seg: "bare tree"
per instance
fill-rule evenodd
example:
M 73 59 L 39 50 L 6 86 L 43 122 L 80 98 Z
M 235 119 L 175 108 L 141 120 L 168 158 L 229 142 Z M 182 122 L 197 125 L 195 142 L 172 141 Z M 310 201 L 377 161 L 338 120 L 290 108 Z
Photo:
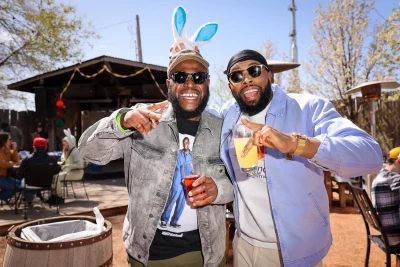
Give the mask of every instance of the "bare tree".
M 210 99 L 209 106 L 217 110 L 220 110 L 223 105 L 227 102 L 233 98 L 231 92 L 231 91 L 228 86 L 228 81 L 226 77 L 227 76 L 223 74 L 224 67 L 222 65 L 220 68 L 214 71 L 215 73 L 216 80 L 210 88 Z
M 328 6 L 324 9 L 321 4 L 316 10 L 317 15 L 314 20 L 312 35 L 314 42 L 309 52 L 308 62 L 303 66 L 308 75 L 307 90 L 330 99 L 336 106 L 339 112 L 364 128 L 368 129 L 368 117 L 363 104 L 356 106 L 354 100 L 346 94 L 348 90 L 363 82 L 379 79 L 386 79 L 397 77 L 399 73 L 399 29 L 399 9 L 395 9 L 390 17 L 382 23 L 369 27 L 370 19 L 370 14 L 374 7 L 374 0 L 330 0 Z M 388 124 L 385 126 L 380 124 L 380 130 L 388 132 L 393 125 Z M 384 108 L 378 113 L 385 113 Z

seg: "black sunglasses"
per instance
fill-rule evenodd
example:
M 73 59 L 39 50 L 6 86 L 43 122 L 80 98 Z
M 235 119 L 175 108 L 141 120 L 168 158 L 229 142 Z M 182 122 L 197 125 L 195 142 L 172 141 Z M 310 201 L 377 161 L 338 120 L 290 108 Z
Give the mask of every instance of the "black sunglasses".
M 228 74 L 228 79 L 233 83 L 238 83 L 244 80 L 244 72 L 247 71 L 249 75 L 253 78 L 259 77 L 261 75 L 262 71 L 262 67 L 265 67 L 267 71 L 269 71 L 268 67 L 262 64 L 258 65 L 254 65 L 249 67 L 245 70 L 240 70 L 234 71 Z
M 194 83 L 197 84 L 204 84 L 208 77 L 208 73 L 206 72 L 199 72 L 189 73 L 181 71 L 179 71 L 171 74 L 171 78 L 177 83 L 179 84 L 183 84 L 188 81 L 189 76 L 190 76 Z

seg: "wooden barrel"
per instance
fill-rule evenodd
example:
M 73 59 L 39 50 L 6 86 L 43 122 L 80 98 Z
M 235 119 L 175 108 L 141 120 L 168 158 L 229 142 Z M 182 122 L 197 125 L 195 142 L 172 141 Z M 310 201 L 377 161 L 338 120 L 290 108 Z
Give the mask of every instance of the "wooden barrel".
M 105 220 L 105 224 L 106 230 L 100 234 L 93 236 L 70 241 L 58 242 L 33 242 L 20 238 L 22 229 L 29 226 L 51 223 L 70 220 L 87 220 L 96 224 L 95 217 L 83 216 L 64 216 L 58 217 L 42 219 L 33 221 L 14 227 L 9 233 L 7 237 L 7 245 L 3 263 L 3 267 L 33 267 L 37 266 L 60 267 L 66 266 L 81 267 L 105 267 L 112 266 L 113 251 L 112 242 L 112 225 L 109 221 Z

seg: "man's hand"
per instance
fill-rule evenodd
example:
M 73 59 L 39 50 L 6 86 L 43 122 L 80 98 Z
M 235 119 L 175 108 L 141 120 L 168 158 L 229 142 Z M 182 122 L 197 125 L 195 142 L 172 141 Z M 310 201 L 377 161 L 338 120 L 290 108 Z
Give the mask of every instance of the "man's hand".
M 123 128 L 127 129 L 132 128 L 136 129 L 139 133 L 145 134 L 143 133 L 149 134 L 151 130 L 157 127 L 159 121 L 163 116 L 154 112 L 164 107 L 168 104 L 168 100 L 165 101 L 153 104 L 146 107 L 133 110 L 129 111 L 121 116 L 121 123 Z
M 175 53 L 177 53 L 181 51 L 182 50 L 186 49 L 186 47 L 184 43 L 179 43 L 179 47 L 177 46 L 175 47 L 171 46 L 170 49 L 170 53 L 171 51 L 170 57 Z M 194 50 L 198 53 L 200 53 L 200 51 L 198 47 L 199 46 L 195 46 Z
M 204 206 L 211 203 L 217 198 L 218 190 L 216 185 L 213 179 L 209 177 L 203 176 L 199 178 L 192 184 L 193 188 L 188 194 L 189 196 L 189 200 L 193 205 L 197 207 Z
M 242 157 L 246 156 L 253 146 L 253 145 L 258 146 L 265 146 L 270 148 L 274 148 L 278 149 L 281 153 L 292 153 L 296 150 L 297 142 L 296 138 L 289 134 L 283 133 L 269 126 L 262 124 L 251 122 L 244 118 L 241 118 L 242 123 L 247 127 L 254 131 L 253 137 L 250 139 L 244 148 L 241 155 Z

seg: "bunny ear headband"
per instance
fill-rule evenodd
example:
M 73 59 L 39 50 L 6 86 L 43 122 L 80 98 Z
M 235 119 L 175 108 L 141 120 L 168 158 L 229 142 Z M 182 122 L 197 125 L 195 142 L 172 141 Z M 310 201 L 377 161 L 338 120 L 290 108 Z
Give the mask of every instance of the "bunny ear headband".
M 190 39 L 187 36 L 187 12 L 182 6 L 178 6 L 173 13 L 172 22 L 172 26 L 174 41 L 172 45 L 172 53 L 175 53 L 175 47 L 179 46 L 179 43 L 185 43 L 189 45 L 194 49 L 195 46 L 199 47 L 204 44 L 209 43 L 216 33 L 218 29 L 218 23 L 206 23 L 199 27 L 199 28 Z
M 67 138 L 71 139 L 70 138 L 72 135 L 70 129 L 68 128 L 69 129 L 65 129 L 63 130 L 64 134 L 68 137 Z

